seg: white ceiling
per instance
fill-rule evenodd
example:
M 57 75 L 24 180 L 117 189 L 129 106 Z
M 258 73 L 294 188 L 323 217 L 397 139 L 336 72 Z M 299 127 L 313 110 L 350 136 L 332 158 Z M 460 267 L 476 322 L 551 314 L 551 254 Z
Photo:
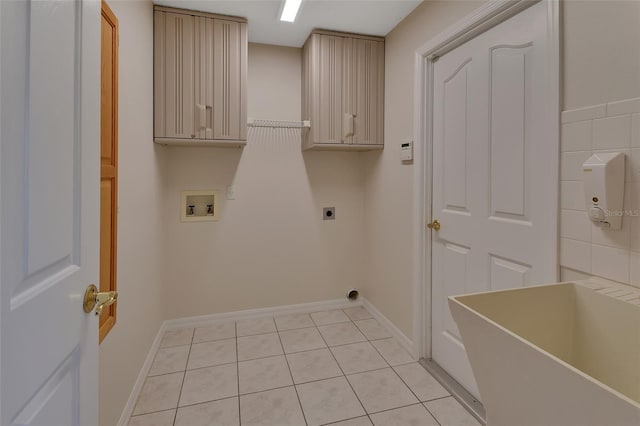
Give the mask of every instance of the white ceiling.
M 317 28 L 373 35 L 384 36 L 389 32 L 416 7 L 420 4 L 422 0 L 303 0 L 295 22 L 291 23 L 279 21 L 279 14 L 284 0 L 154 0 L 154 4 L 221 14 L 244 17 L 248 19 L 249 42 L 298 47 L 302 46 L 312 29 Z

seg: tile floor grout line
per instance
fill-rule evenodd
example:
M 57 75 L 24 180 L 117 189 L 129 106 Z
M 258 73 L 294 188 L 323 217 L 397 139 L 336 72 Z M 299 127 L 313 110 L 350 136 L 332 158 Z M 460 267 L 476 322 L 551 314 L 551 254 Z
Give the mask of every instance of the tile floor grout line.
M 237 362 L 241 363 L 285 355 L 294 355 L 326 349 L 336 348 L 365 343 L 372 343 L 369 341 L 361 341 L 358 342 L 342 344 L 329 347 L 323 347 L 292 352 L 286 352 L 283 354 L 269 355 L 260 357 L 237 361 L 224 362 L 224 363 L 208 365 L 194 368 L 186 368 L 183 370 L 179 370 L 152 375 L 148 375 L 147 377 L 159 377 L 183 372 L 199 370 L 207 368 L 222 366 L 232 364 Z M 371 344 L 387 363 L 392 368 L 404 366 L 416 363 L 416 361 L 412 361 L 405 363 L 395 365 L 391 365 L 375 346 L 376 345 Z M 377 368 L 373 369 L 360 371 L 365 372 L 378 370 L 382 368 Z M 361 373 L 359 371 L 354 373 L 345 373 L 349 375 Z M 231 338 L 221 339 L 222 340 L 231 340 Z M 237 350 L 237 341 L 236 343 L 236 352 Z M 184 347 L 188 345 L 180 345 Z M 271 334 L 270 332 L 265 334 Z M 392 337 L 387 339 L 393 339 Z M 308 381 L 303 383 L 309 383 Z
M 392 369 L 394 372 L 402 382 L 410 391 L 416 398 L 420 403 L 424 402 L 426 401 L 422 401 L 420 398 L 399 374 L 396 370 L 392 368 Z M 438 398 L 437 398 L 435 399 L 440 399 Z
M 357 321 L 351 317 L 347 312 L 344 312 L 348 309 L 352 309 L 357 307 L 352 307 L 350 308 L 342 308 L 343 313 L 353 322 Z M 356 320 L 360 320 L 373 319 L 373 317 L 363 306 L 359 306 L 363 309 L 370 315 L 368 318 L 364 318 L 358 319 Z
M 318 382 L 343 377 L 347 377 L 369 372 L 385 370 L 390 367 L 381 368 L 354 373 L 351 373 L 347 375 L 343 374 L 337 376 L 324 378 L 300 383 L 295 383 L 292 385 L 287 385 L 239 394 L 238 396 L 225 397 L 184 405 L 176 408 L 185 408 L 197 405 L 207 404 L 213 402 L 249 395 L 275 390 L 282 389 L 294 386 Z M 371 414 L 375 414 L 400 408 L 408 407 L 409 406 L 422 404 L 452 397 L 451 395 L 445 396 L 422 401 L 417 398 L 418 402 L 393 408 L 383 410 L 370 413 Z M 142 413 L 130 417 L 134 417 L 166 411 L 177 410 L 174 408 L 160 410 Z M 358 416 L 347 419 L 339 420 L 325 424 L 327 425 L 370 415 L 366 414 L 364 415 Z M 278 355 L 271 357 L 273 358 L 282 356 L 284 355 Z
M 343 374 L 343 376 L 348 384 L 353 393 L 360 404 L 366 416 L 367 415 L 368 417 L 368 413 L 359 397 L 355 391 L 355 390 L 349 381 L 342 367 L 339 363 L 337 359 L 329 347 L 329 351 L 332 357 L 338 366 L 340 370 Z M 325 340 L 325 344 L 327 344 L 326 340 L 324 338 L 320 332 L 321 337 Z
M 239 426 L 241 426 L 242 422 L 241 418 L 241 414 L 240 391 L 240 385 L 239 366 L 240 360 L 239 362 L 238 339 L 237 326 L 237 322 L 234 322 L 235 333 L 236 349 L 236 366 L 237 382 L 237 386 L 238 396 L 237 394 L 238 402 L 238 422 Z
M 420 398 L 406 382 L 386 359 L 378 349 L 375 345 L 372 344 L 372 345 L 376 351 L 387 363 L 391 369 L 394 373 L 414 396 L 420 404 L 422 402 Z M 425 370 L 426 373 L 430 375 L 430 373 L 429 373 Z
M 422 406 L 433 418 L 440 426 L 439 422 L 432 413 L 426 408 L 422 402 L 417 402 L 419 403 L 415 403 L 404 405 L 397 407 L 383 410 L 374 412 L 369 414 L 370 415 L 374 415 L 383 413 L 399 409 L 411 407 L 416 406 Z
M 434 419 L 439 426 L 443 426 L 442 424 L 432 411 L 427 407 L 425 403 L 422 403 L 422 404 L 427 411 Z
M 456 399 L 453 397 L 454 396 L 450 394 L 445 396 L 429 399 L 430 400 L 420 401 L 423 403 L 431 402 L 440 400 L 448 398 L 451 398 L 449 397 Z
M 398 407 L 386 409 L 370 413 L 373 414 L 377 414 L 392 411 L 397 409 L 410 407 L 415 406 L 423 405 L 423 403 L 421 402 L 416 402 L 418 403 L 414 403 L 403 405 Z
M 184 370 L 180 370 L 166 373 L 159 374 L 151 376 L 148 375 L 147 377 L 159 377 L 168 375 L 173 374 L 185 372 L 200 370 L 208 368 L 223 366 L 236 363 L 236 361 L 230 361 L 232 362 L 227 362 L 220 364 L 209 365 L 190 369 L 186 368 Z
M 357 419 L 364 417 L 368 417 L 368 415 L 364 414 L 366 415 L 361 415 L 353 417 L 352 417 L 342 420 L 335 421 L 327 423 L 324 423 L 318 426 L 328 426 L 335 425 L 335 424 L 347 421 L 349 421 Z
M 182 382 L 176 403 L 175 413 L 174 415 L 173 426 L 175 426 L 175 424 L 177 420 L 177 416 L 179 405 L 180 400 L 182 392 L 186 378 L 186 364 L 185 366 L 185 370 L 183 374 L 183 378 Z M 187 357 L 187 364 L 188 366 L 189 356 L 190 358 L 191 349 L 193 342 L 193 338 L 195 334 L 195 328 L 194 326 L 191 338 L 191 342 L 189 347 L 189 351 Z
M 293 388 L 297 398 L 300 409 L 302 413 L 304 422 L 308 426 L 308 421 L 306 420 L 306 416 L 303 409 L 297 388 L 296 389 L 295 383 L 289 362 L 285 352 L 284 346 L 280 335 L 280 332 L 278 332 L 278 338 L 283 351 L 283 356 L 287 365 Z M 319 335 L 319 330 L 318 333 Z
M 367 373 L 379 371 L 391 368 L 389 367 L 379 367 L 381 368 L 377 368 L 369 370 L 362 371 L 351 373 L 345 374 L 346 377 Z
M 148 415 L 153 414 L 171 411 L 177 411 L 177 408 L 172 408 L 170 409 L 165 409 L 154 411 L 144 413 L 133 415 L 132 414 L 129 418 L 129 421 L 135 417 L 139 417 Z

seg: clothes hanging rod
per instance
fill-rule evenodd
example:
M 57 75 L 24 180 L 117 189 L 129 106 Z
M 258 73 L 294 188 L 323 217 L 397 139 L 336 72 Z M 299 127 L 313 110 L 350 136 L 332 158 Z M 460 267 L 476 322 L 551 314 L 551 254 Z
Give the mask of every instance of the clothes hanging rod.
M 281 120 L 271 120 L 255 119 L 249 118 L 247 123 L 248 127 L 257 127 L 280 128 L 310 128 L 310 120 L 301 121 Z

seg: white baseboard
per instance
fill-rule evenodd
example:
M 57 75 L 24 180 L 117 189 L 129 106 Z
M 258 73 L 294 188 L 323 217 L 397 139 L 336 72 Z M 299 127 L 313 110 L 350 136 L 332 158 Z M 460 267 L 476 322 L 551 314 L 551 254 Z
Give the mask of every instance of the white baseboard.
M 137 378 L 117 424 L 117 426 L 127 426 L 131 415 L 133 412 L 137 398 L 144 384 L 145 380 L 153 362 L 156 353 L 159 347 L 166 328 L 166 321 L 161 324 L 161 325 L 149 350 L 146 358 L 141 368 Z
M 213 324 L 219 322 L 232 321 L 270 316 L 300 313 L 308 313 L 336 309 L 342 309 L 357 306 L 361 306 L 363 302 L 357 301 L 353 302 L 343 299 L 336 299 L 324 301 L 307 303 L 254 309 L 207 315 L 173 319 L 164 322 L 167 330 L 185 327 L 195 327 Z
M 377 321 L 387 329 L 403 348 L 407 350 L 411 356 L 417 361 L 419 358 L 418 349 L 413 340 L 408 337 L 374 306 L 368 300 L 361 298 L 363 306 L 368 310 Z

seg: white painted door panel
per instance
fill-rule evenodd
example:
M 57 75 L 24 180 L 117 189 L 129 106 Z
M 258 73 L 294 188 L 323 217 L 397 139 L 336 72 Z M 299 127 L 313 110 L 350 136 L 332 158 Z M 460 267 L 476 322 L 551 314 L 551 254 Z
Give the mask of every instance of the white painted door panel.
M 100 19 L 100 3 L 96 1 L 57 1 L 0 2 L 1 60 L 1 147 L 0 232 L 1 238 L 0 311 L 0 370 L 1 376 L 0 425 L 97 425 L 97 316 L 85 314 L 82 308 L 82 297 L 88 284 L 98 280 L 99 159 Z
M 441 221 L 441 230 L 432 234 L 432 357 L 473 395 L 479 396 L 459 333 L 449 311 L 446 299 L 452 295 L 510 288 L 555 281 L 557 277 L 557 239 L 555 202 L 557 195 L 557 138 L 550 139 L 544 136 L 548 128 L 555 125 L 545 112 L 551 95 L 547 84 L 551 69 L 547 24 L 547 3 L 542 1 L 447 53 L 434 64 L 433 109 L 433 184 L 432 217 Z

